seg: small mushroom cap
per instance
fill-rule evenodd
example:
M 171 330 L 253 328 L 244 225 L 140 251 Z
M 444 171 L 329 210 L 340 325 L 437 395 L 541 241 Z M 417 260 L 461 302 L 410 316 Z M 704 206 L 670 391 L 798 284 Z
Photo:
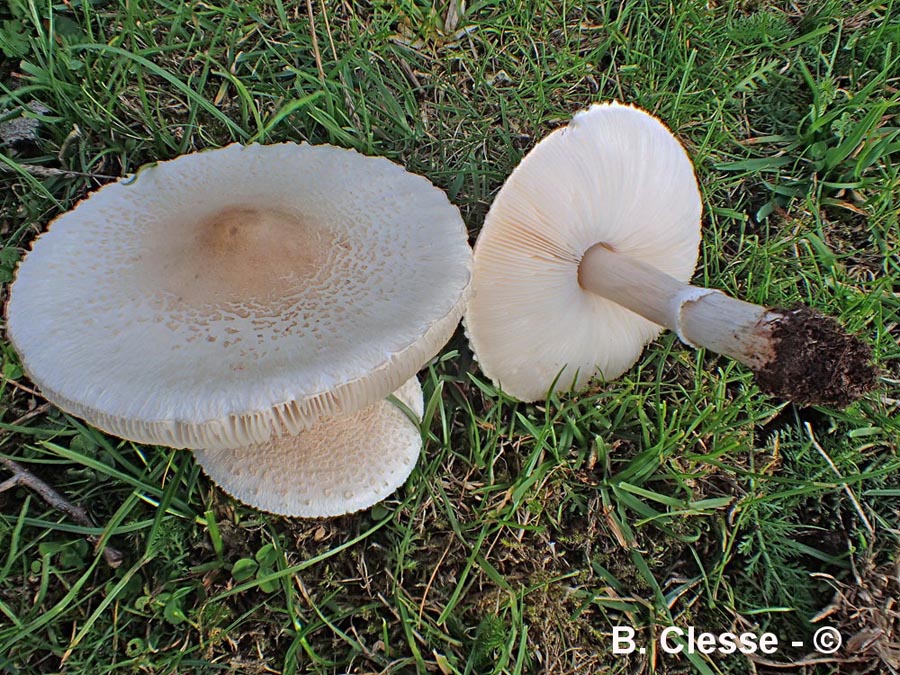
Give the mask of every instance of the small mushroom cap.
M 337 147 L 288 144 L 235 146 L 191 154 L 141 170 L 135 178 L 106 186 L 54 221 L 19 267 L 7 308 L 9 334 L 28 374 L 51 402 L 105 430 L 134 441 L 189 448 L 237 448 L 306 429 L 323 417 L 350 413 L 382 399 L 417 372 L 449 340 L 460 318 L 471 271 L 471 251 L 460 214 L 441 190 L 392 162 Z
M 237 499 L 257 509 L 291 517 L 332 517 L 367 508 L 387 497 L 406 481 L 417 461 L 422 447 L 421 431 L 400 407 L 385 399 L 351 414 L 324 420 L 297 436 L 287 436 L 244 448 L 228 450 L 194 450 L 195 457 L 208 476 L 222 489 Z M 420 420 L 424 411 L 422 390 L 417 379 L 413 376 L 395 394 Z
M 652 265 L 684 282 L 690 279 L 696 263 L 700 238 L 701 201 L 692 165 L 682 146 L 659 120 L 638 108 L 613 103 L 594 106 L 576 115 L 568 126 L 554 131 L 531 150 L 513 172 L 493 202 L 475 246 L 472 291 L 464 320 L 470 342 L 484 374 L 509 394 L 525 402 L 544 399 L 556 380 L 555 391 L 583 388 L 595 374 L 609 380 L 618 377 L 636 361 L 646 343 L 658 335 L 661 327 L 615 303 L 581 288 L 577 270 L 586 250 L 599 243 Z

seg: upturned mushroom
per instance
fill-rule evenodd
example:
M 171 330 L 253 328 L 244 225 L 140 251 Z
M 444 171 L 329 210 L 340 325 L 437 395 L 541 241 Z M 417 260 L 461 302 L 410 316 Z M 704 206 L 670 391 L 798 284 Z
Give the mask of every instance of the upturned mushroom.
M 753 369 L 763 390 L 797 402 L 843 406 L 867 391 L 875 381 L 868 348 L 858 339 L 845 333 L 837 322 L 807 308 L 772 309 L 737 300 L 715 290 L 687 285 L 696 265 L 700 235 L 701 202 L 692 164 L 682 146 L 659 120 L 638 108 L 613 103 L 593 106 L 539 143 L 519 164 L 496 197 L 475 245 L 472 292 L 464 320 L 469 338 L 483 372 L 510 395 L 525 401 L 542 400 L 550 390 L 582 389 L 593 376 L 616 379 L 636 361 L 645 345 L 665 327 L 674 331 L 684 343 L 730 356 Z
M 216 462 L 216 452 L 253 447 L 243 455 L 298 452 L 286 465 L 303 474 L 303 451 L 321 445 L 329 429 L 355 443 L 350 420 L 391 436 L 399 423 L 379 402 L 402 385 L 409 408 L 421 409 L 421 391 L 407 382 L 450 338 L 461 316 L 471 272 L 471 251 L 459 212 L 438 188 L 389 161 L 334 147 L 289 144 L 234 146 L 187 155 L 140 170 L 136 177 L 107 185 L 55 220 L 37 240 L 16 273 L 7 308 L 8 337 L 20 354 L 24 370 L 52 403 L 106 431 L 133 441 L 199 450 L 202 463 L 223 482 L 226 475 Z M 393 448 L 372 437 L 358 451 Z M 294 443 L 276 440 L 311 430 L 314 436 Z M 337 499 L 314 515 L 343 513 Z M 397 485 L 397 477 L 374 476 L 375 482 Z M 366 500 L 352 500 L 351 508 L 362 508 Z M 347 466 L 346 477 L 356 475 L 357 466 Z M 393 427 L 371 416 L 391 418 Z M 352 457 L 347 448 L 334 456 Z
M 420 421 L 424 411 L 422 389 L 414 376 L 393 395 L 409 410 L 404 410 L 389 400 L 382 400 L 356 412 L 320 421 L 311 428 L 295 436 L 284 436 L 261 443 L 230 450 L 194 449 L 194 455 L 206 474 L 222 489 L 234 497 L 259 509 L 287 516 L 322 517 L 338 515 L 363 509 L 386 498 L 404 483 L 414 468 L 422 448 L 421 432 L 416 422 L 407 416 L 410 412 Z

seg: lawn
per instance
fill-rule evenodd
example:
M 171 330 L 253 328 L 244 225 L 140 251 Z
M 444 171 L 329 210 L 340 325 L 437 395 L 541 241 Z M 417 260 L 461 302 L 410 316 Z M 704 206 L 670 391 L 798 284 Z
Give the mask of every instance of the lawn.
M 3 302 L 17 263 L 49 221 L 99 186 L 155 161 L 236 141 L 329 143 L 388 158 L 430 178 L 460 208 L 473 242 L 495 193 L 528 149 L 592 102 L 619 99 L 659 115 L 683 143 L 695 164 L 704 202 L 702 256 L 694 280 L 756 303 L 784 306 L 804 303 L 831 315 L 871 344 L 879 371 L 877 388 L 844 411 L 789 405 L 761 394 L 747 369 L 714 354 L 689 349 L 665 332 L 621 379 L 539 404 L 519 404 L 496 390 L 479 372 L 461 330 L 420 376 L 426 394 L 425 449 L 409 481 L 385 502 L 359 514 L 321 521 L 290 520 L 261 513 L 235 502 L 209 482 L 188 452 L 138 445 L 105 435 L 47 405 L 24 375 L 12 348 L 1 342 L 0 457 L 15 459 L 91 515 L 92 525 L 79 524 L 21 485 L 0 492 L 0 671 L 12 673 L 648 673 L 887 672 L 899 668 L 900 426 L 900 10 L 892 0 L 501 2 L 210 0 L 8 0 L 0 10 L 0 254 Z M 777 634 L 783 647 L 772 655 L 665 654 L 657 638 L 668 627 Z M 822 625 L 839 629 L 845 645 L 833 655 L 816 654 L 811 638 Z M 630 626 L 646 653 L 612 654 L 614 626 Z

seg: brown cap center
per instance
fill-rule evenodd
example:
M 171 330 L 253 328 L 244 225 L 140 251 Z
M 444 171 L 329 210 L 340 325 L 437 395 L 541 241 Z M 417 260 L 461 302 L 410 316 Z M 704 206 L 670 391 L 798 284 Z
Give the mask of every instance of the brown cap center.
M 224 208 L 193 223 L 185 223 L 178 229 L 182 232 L 165 248 L 159 249 L 145 259 L 160 275 L 165 289 L 191 305 L 228 302 L 238 303 L 288 295 L 314 277 L 329 260 L 329 254 L 337 244 L 333 235 L 295 212 L 276 208 L 237 205 Z

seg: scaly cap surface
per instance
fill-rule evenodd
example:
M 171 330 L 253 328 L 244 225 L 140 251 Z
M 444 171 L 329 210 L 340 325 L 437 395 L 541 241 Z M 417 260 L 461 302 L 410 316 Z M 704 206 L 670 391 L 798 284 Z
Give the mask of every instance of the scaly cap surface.
M 107 431 L 135 441 L 178 447 L 213 449 L 244 446 L 304 430 L 323 417 L 347 414 L 381 400 L 417 372 L 448 340 L 460 318 L 470 275 L 471 253 L 460 214 L 442 191 L 391 162 L 337 147 L 288 144 L 232 146 L 179 157 L 141 170 L 135 178 L 105 186 L 54 221 L 20 265 L 7 308 L 9 338 L 20 353 L 25 370 L 51 402 Z
M 194 454 L 206 474 L 225 491 L 246 504 L 265 511 L 292 517 L 332 517 L 367 508 L 387 497 L 405 482 L 415 465 L 422 447 L 421 431 L 400 408 L 390 401 L 383 400 L 354 413 L 322 421 L 297 436 L 286 436 L 260 444 L 232 450 L 195 450 Z M 414 376 L 394 393 L 420 420 L 424 412 L 422 389 Z

